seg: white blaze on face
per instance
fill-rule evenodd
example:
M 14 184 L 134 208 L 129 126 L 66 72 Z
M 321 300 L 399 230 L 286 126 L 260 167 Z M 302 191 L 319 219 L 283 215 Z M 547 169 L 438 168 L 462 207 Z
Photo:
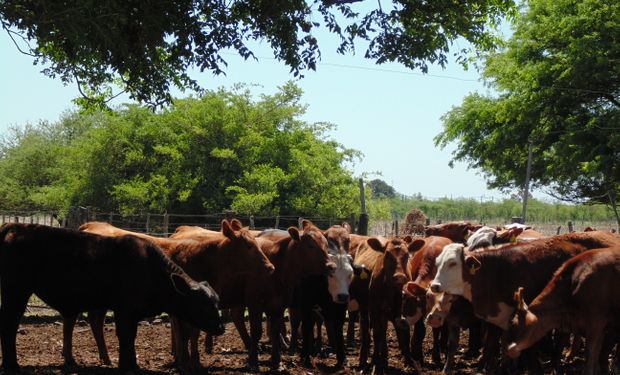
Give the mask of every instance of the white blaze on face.
M 462 272 L 463 268 L 463 257 L 464 245 L 460 244 L 450 244 L 445 246 L 441 253 L 436 259 L 437 274 L 431 284 L 431 290 L 434 292 L 444 292 L 457 295 L 465 296 L 465 289 Z
M 353 269 L 350 262 L 350 258 L 345 254 L 329 254 L 329 261 L 334 263 L 336 265 L 335 270 L 328 275 L 328 288 L 333 301 L 336 303 L 349 303 L 349 286 L 353 277 Z

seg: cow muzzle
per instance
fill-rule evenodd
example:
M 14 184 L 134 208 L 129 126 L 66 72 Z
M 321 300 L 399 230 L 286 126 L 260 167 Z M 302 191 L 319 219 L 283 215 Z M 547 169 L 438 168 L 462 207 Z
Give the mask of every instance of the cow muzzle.
M 395 273 L 393 276 L 393 278 L 396 284 L 402 288 L 409 280 L 407 276 L 403 273 Z
M 434 313 L 429 313 L 426 319 L 426 323 L 433 328 L 438 328 L 442 326 L 443 324 L 443 318 L 441 315 Z
M 337 294 L 335 302 L 343 304 L 348 303 L 350 298 L 349 294 L 345 293 L 341 293 Z
M 438 293 L 442 292 L 441 284 L 434 282 L 430 285 L 431 292 L 432 291 L 434 293 Z

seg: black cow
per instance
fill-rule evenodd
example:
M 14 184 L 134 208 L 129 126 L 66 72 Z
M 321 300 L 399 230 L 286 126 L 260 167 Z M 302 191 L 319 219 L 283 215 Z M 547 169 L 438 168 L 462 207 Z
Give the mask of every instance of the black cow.
M 206 282 L 197 283 L 166 257 L 160 248 L 146 241 L 133 236 L 113 238 L 66 229 L 11 223 L 0 227 L 0 338 L 2 346 L 3 368 L 8 371 L 16 371 L 18 367 L 16 352 L 16 332 L 30 296 L 34 294 L 65 317 L 71 317 L 81 312 L 108 309 L 114 311 L 117 335 L 119 342 L 119 369 L 129 371 L 136 368 L 135 343 L 138 322 L 145 317 L 157 315 L 163 311 L 176 315 L 213 334 L 223 334 L 223 326 L 218 313 L 218 296 Z

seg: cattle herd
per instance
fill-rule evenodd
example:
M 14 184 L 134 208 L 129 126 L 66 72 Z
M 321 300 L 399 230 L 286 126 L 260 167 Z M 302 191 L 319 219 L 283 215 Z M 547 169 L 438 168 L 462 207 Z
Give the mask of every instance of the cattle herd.
M 593 230 L 547 237 L 520 224 L 497 229 L 460 221 L 426 227 L 426 235 L 384 238 L 352 234 L 347 223 L 322 230 L 306 219 L 297 227 L 259 231 L 244 228 L 238 220 L 222 220 L 220 232 L 182 225 L 169 239 L 126 231 L 102 222 L 89 222 L 74 230 L 36 225 L 9 223 L 0 227 L 0 338 L 4 373 L 19 372 L 16 337 L 20 320 L 33 293 L 63 317 L 63 355 L 66 366 L 76 366 L 72 353 L 72 333 L 78 314 L 87 312 L 102 364 L 111 364 L 103 333 L 105 313 L 112 310 L 119 344 L 118 368 L 126 373 L 137 369 L 135 342 L 139 320 L 165 312 L 171 317 L 171 351 L 178 367 L 188 372 L 200 368 L 198 340 L 200 331 L 207 332 L 207 344 L 224 331 L 219 309 L 227 309 L 247 351 L 248 368 L 256 373 L 264 316 L 270 344 L 270 364 L 273 371 L 282 370 L 281 351 L 286 347 L 299 353 L 302 366 L 313 367 L 316 347 L 315 328 L 324 322 L 329 344 L 337 360 L 336 368 L 352 368 L 382 373 L 388 370 L 387 325 L 393 326 L 405 369 L 423 375 L 428 364 L 441 365 L 444 373 L 457 373 L 458 349 L 476 360 L 480 373 L 542 373 L 541 356 L 557 368 L 583 350 L 586 359 L 583 374 L 618 372 L 620 332 L 620 234 Z M 359 332 L 359 363 L 347 363 L 344 348 L 354 342 Z M 430 358 L 425 358 L 423 345 L 427 329 L 432 332 L 433 345 Z M 469 331 L 467 345 L 459 341 L 461 329 Z M 249 334 L 245 324 L 246 313 L 249 320 Z

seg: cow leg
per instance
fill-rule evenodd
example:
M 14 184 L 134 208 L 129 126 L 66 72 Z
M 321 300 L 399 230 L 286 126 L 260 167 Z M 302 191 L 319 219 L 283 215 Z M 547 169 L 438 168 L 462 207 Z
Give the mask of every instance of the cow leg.
M 214 346 L 214 336 L 208 333 L 206 333 L 205 336 L 205 353 L 210 354 L 214 353 L 213 352 Z
M 495 374 L 498 370 L 500 350 L 500 339 L 503 333 L 502 329 L 493 324 L 485 322 L 484 324 L 486 331 L 485 345 L 482 356 L 479 362 L 479 366 L 484 368 L 487 374 Z
M 124 372 L 133 371 L 137 369 L 135 343 L 138 321 L 135 319 L 123 313 L 115 312 L 116 332 L 119 344 L 119 369 Z
M 235 327 L 238 332 L 246 350 L 250 350 L 251 343 L 250 340 L 245 323 L 244 315 L 245 309 L 244 307 L 235 308 L 231 309 L 231 317 Z
M 434 365 L 438 367 L 441 365 L 441 343 L 440 343 L 442 331 L 443 326 L 441 327 L 432 329 L 433 340 L 433 344 L 431 358 L 433 362 Z
M 111 366 L 111 362 L 107 348 L 104 335 L 104 326 L 106 311 L 104 310 L 99 310 L 95 311 L 88 311 L 88 319 L 90 327 L 97 345 L 100 359 L 103 365 Z
M 337 360 L 336 368 L 339 369 L 344 367 L 346 360 L 345 346 L 343 329 L 346 317 L 346 305 L 342 304 L 327 306 L 324 310 L 326 313 L 325 320 L 330 344 L 335 352 Z
M 482 346 L 482 321 L 477 319 L 469 326 L 468 349 L 465 355 L 468 358 L 477 358 L 480 354 L 480 350 Z
M 281 371 L 281 351 L 280 340 L 276 339 L 282 334 L 281 329 L 283 321 L 283 311 L 273 311 L 272 313 L 268 314 L 268 318 L 270 322 L 269 329 L 270 327 L 270 334 L 272 338 L 271 347 L 271 369 L 277 371 Z
M 590 326 L 586 334 L 587 357 L 583 373 L 585 375 L 592 375 L 597 374 L 600 355 L 603 342 L 604 330 L 607 321 L 593 320 L 590 322 Z
M 171 316 L 170 320 L 171 322 L 171 333 L 174 351 L 176 365 L 180 368 L 186 367 L 188 365 L 189 353 L 187 348 L 188 338 L 189 334 L 185 323 L 184 323 L 177 318 Z
M 448 340 L 446 350 L 445 363 L 443 369 L 443 374 L 450 374 L 454 372 L 455 362 L 455 356 L 459 346 L 460 329 L 459 325 L 452 322 L 447 322 Z
M 414 361 L 417 361 L 421 366 L 424 362 L 423 343 L 426 333 L 426 329 L 423 319 L 419 319 L 415 324 L 413 328 L 413 333 L 411 336 L 411 342 L 410 344 L 412 357 Z
M 381 314 L 373 313 L 370 318 L 371 318 L 373 341 L 373 351 L 372 364 L 374 367 L 375 372 L 383 373 L 387 366 L 387 342 L 386 338 L 387 326 L 387 320 Z
M 411 366 L 415 364 L 412 358 L 410 347 L 410 332 L 409 325 L 407 321 L 403 319 L 398 319 L 392 322 L 392 324 L 396 333 L 399 347 L 405 366 Z
M 356 346 L 355 345 L 355 325 L 356 323 L 359 319 L 359 311 L 348 311 L 348 315 L 347 336 L 346 335 L 347 342 L 347 346 L 352 347 Z
M 368 359 L 370 346 L 370 335 L 369 316 L 368 311 L 366 307 L 359 309 L 360 323 L 360 334 L 361 342 L 359 354 L 359 362 L 358 366 L 363 369 L 367 366 Z
M 290 338 L 289 353 L 294 354 L 298 350 L 299 338 L 299 331 L 301 323 L 300 314 L 299 310 L 297 308 L 293 308 L 289 307 L 288 312 L 289 310 L 289 320 L 291 333 Z
M 572 362 L 576 356 L 577 356 L 581 349 L 583 343 L 583 339 L 581 335 L 574 333 L 572 336 L 572 341 L 570 344 L 569 350 L 565 356 L 565 360 L 568 361 Z
M 258 348 L 259 342 L 262 336 L 262 310 L 255 308 L 249 309 L 250 329 L 251 337 L 252 338 L 248 337 L 249 345 L 249 358 L 248 362 L 249 364 L 250 370 L 254 372 L 259 370 L 258 352 Z M 274 341 L 279 341 L 277 338 L 279 334 Z
M 193 326 L 186 324 L 189 333 L 190 349 L 190 365 L 192 369 L 198 369 L 201 367 L 200 362 L 200 355 L 198 347 L 198 343 L 200 334 L 200 330 Z
M 304 367 L 313 367 L 311 359 L 311 355 L 314 344 L 314 338 L 313 331 L 314 323 L 312 306 L 309 301 L 302 301 L 301 314 L 302 343 L 301 357 L 301 361 Z
M 64 360 L 64 366 L 69 367 L 73 367 L 77 366 L 72 354 L 72 346 L 73 342 L 72 337 L 74 329 L 75 324 L 77 319 L 77 315 L 63 315 L 63 344 L 62 353 Z
M 24 313 L 31 294 L 30 292 L 19 292 L 20 288 L 2 280 L 0 283 L 0 293 L 1 297 L 0 312 L 0 339 L 2 350 L 2 367 L 7 372 L 17 372 L 19 367 L 17 362 L 16 347 L 16 336 L 20 320 Z

